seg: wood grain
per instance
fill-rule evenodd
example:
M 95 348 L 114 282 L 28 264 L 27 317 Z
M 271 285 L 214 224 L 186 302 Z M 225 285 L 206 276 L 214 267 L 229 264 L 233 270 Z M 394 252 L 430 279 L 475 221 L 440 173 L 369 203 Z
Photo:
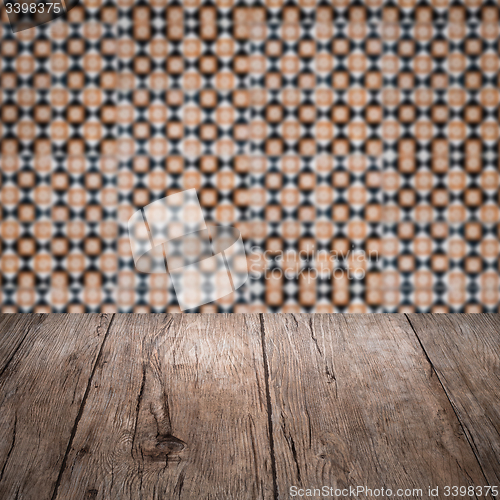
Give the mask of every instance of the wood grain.
M 7 368 L 21 344 L 27 336 L 30 329 L 34 328 L 43 323 L 47 316 L 42 314 L 0 314 L 0 377 Z
M 445 315 L 413 314 L 408 317 L 453 406 L 490 485 L 500 485 L 500 314 L 453 314 Z
M 18 318 L 15 327 L 9 319 L 2 318 L 2 346 L 0 350 L 3 354 L 8 337 L 17 339 L 23 337 L 23 330 L 27 330 L 27 335 L 10 356 L 9 365 L 0 378 L 0 427 L 1 431 L 0 450 L 0 499 L 30 499 L 37 500 L 50 498 L 63 462 L 67 445 L 85 393 L 92 370 L 105 336 L 111 317 L 103 315 L 55 315 Z
M 259 317 L 254 315 L 119 315 L 110 330 L 68 458 L 68 463 L 55 496 L 58 500 L 101 499 L 241 499 L 273 498 L 272 475 Z
M 98 499 L 290 499 L 290 485 L 308 488 L 359 486 L 422 489 L 422 496 L 402 494 L 398 498 L 428 498 L 427 486 L 439 486 L 444 499 L 442 486 L 499 484 L 500 340 L 500 316 L 414 315 L 368 315 L 117 315 L 112 319 L 105 315 L 2 315 L 0 319 L 0 499 Z M 360 493 L 357 498 L 374 498 Z
M 405 317 L 398 315 L 263 315 L 268 368 L 278 492 L 280 498 L 288 498 L 290 485 L 307 488 L 365 486 L 372 488 L 398 488 L 423 489 L 423 496 L 403 495 L 398 498 L 428 498 L 427 487 L 450 485 L 484 485 L 486 481 L 449 402 Z M 357 498 L 371 498 L 362 494 Z

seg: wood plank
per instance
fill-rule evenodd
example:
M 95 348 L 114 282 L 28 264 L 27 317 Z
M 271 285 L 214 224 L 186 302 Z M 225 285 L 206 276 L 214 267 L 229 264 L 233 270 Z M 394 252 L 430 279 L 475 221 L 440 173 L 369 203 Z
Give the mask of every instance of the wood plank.
M 27 336 L 29 330 L 41 324 L 47 317 L 47 315 L 41 314 L 10 314 L 4 313 L 0 315 L 0 377 L 9 364 L 21 344 Z
M 413 314 L 408 317 L 449 398 L 488 480 L 490 485 L 500 485 L 500 314 L 449 314 L 443 315 Z
M 45 317 L 42 323 L 28 331 L 28 335 L 14 354 L 8 368 L 0 378 L 0 427 L 2 434 L 0 441 L 0 499 L 30 499 L 37 500 L 50 498 L 54 489 L 76 418 L 80 409 L 89 380 L 111 318 L 105 315 L 60 315 L 53 314 Z M 31 323 L 20 317 L 19 327 L 24 328 Z M 3 327 L 15 328 L 7 322 Z
M 439 487 L 439 498 L 444 498 L 443 487 L 447 485 L 465 486 L 484 485 L 485 479 L 449 402 L 405 317 L 401 315 L 281 315 L 264 315 L 265 342 L 267 357 L 278 490 L 280 498 L 289 498 L 291 486 L 306 488 L 365 486 L 369 488 L 422 489 L 422 495 L 402 494 L 398 498 L 429 498 L 428 486 Z M 357 498 L 374 498 L 361 491 Z
M 72 447 L 56 498 L 61 500 L 74 499 L 205 499 L 243 499 L 272 498 L 273 492 L 260 326 L 258 315 L 119 315 L 112 325 Z

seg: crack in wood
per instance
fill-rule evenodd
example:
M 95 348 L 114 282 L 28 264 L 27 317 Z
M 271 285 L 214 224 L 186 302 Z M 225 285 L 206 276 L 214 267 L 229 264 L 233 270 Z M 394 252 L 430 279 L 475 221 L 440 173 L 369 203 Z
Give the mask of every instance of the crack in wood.
M 292 454 L 294 461 L 296 465 L 297 473 L 297 479 L 299 484 L 303 484 L 302 483 L 300 468 L 297 457 L 297 453 L 294 440 L 291 434 L 289 434 L 289 440 L 291 447 Z
M 274 499 L 278 500 L 278 494 L 277 475 L 275 454 L 272 417 L 272 405 L 269 384 L 269 367 L 267 358 L 265 336 L 264 317 L 263 313 L 260 313 L 261 335 L 261 341 L 263 354 L 263 358 L 265 381 L 266 398 L 267 404 L 268 428 L 268 432 L 270 447 L 271 464 L 273 485 L 273 491 Z
M 13 435 L 11 445 L 7 454 L 7 456 L 1 471 L 0 474 L 0 481 L 1 483 L 8 462 L 15 445 L 16 438 L 17 418 L 17 414 L 16 412 L 14 422 Z
M 295 314 L 291 314 L 291 317 L 294 319 L 296 327 L 297 327 L 298 330 L 299 327 L 299 321 L 297 319 Z
M 56 482 L 51 500 L 55 500 L 59 489 L 64 471 L 66 467 L 69 454 L 70 453 L 79 423 L 82 417 L 85 406 L 96 370 L 100 362 L 106 341 L 108 337 L 113 321 L 116 318 L 114 313 L 109 322 L 95 362 L 90 376 L 87 385 L 78 413 L 73 426 L 68 444 Z M 98 327 L 98 330 L 102 324 L 101 322 Z M 100 316 L 104 318 L 104 315 Z
M 295 463 L 297 475 L 297 480 L 299 485 L 303 484 L 302 483 L 300 467 L 298 461 L 297 453 L 294 439 L 290 431 L 287 429 L 285 416 L 281 411 L 280 418 L 281 424 L 281 428 L 283 435 L 292 454 L 293 459 Z
M 175 456 L 186 448 L 186 443 L 180 439 L 173 435 L 170 413 L 170 409 L 168 401 L 168 396 L 162 387 L 162 400 L 159 402 L 150 402 L 149 410 L 155 421 L 157 430 L 156 437 L 156 442 L 153 447 L 149 445 L 145 448 L 141 446 L 142 453 L 155 461 L 161 461 L 165 460 L 165 469 L 168 468 L 168 462 L 181 462 L 180 457 Z
M 255 352 L 254 352 L 252 358 L 253 356 L 253 364 L 256 381 L 258 392 L 259 406 L 262 412 L 264 409 L 264 405 L 262 399 L 262 392 L 263 392 L 260 384 L 259 375 L 257 367 L 257 361 L 255 356 Z
M 317 337 L 314 335 L 314 331 L 312 315 L 310 315 L 309 320 L 309 326 L 311 337 L 321 358 L 325 360 L 325 374 L 327 377 L 329 383 L 335 383 L 335 394 L 338 398 L 338 391 L 337 380 L 334 369 L 328 365 L 328 360 L 327 360 L 319 346 Z
M 144 459 L 164 463 L 163 472 L 169 468 L 169 463 L 180 463 L 182 458 L 178 455 L 188 446 L 184 441 L 173 435 L 173 429 L 171 420 L 169 399 L 163 378 L 161 364 L 157 349 L 165 342 L 158 334 L 151 339 L 144 341 L 143 350 L 148 359 L 144 358 L 142 368 L 142 379 L 135 411 L 136 415 L 133 433 L 131 453 L 134 460 L 134 455 L 144 463 Z M 156 433 L 145 433 L 139 429 L 145 425 L 140 423 L 141 411 L 143 405 L 155 421 Z M 162 332 L 168 330 L 173 321 L 173 317 L 169 315 L 166 324 L 162 326 Z M 173 365 L 175 368 L 175 351 L 173 351 Z M 143 474 L 140 468 L 139 473 Z M 140 436 L 141 440 L 137 443 Z
M 139 418 L 139 413 L 142 401 L 144 390 L 146 378 L 146 367 L 143 362 L 142 373 L 143 371 L 141 386 L 137 401 L 136 410 L 136 417 L 135 421 L 133 437 L 132 436 L 131 455 L 132 459 L 134 459 L 134 448 L 137 431 L 137 429 Z
M 333 371 L 331 371 L 330 367 L 327 365 L 325 365 L 325 373 L 328 379 L 328 383 L 336 382 L 336 377 Z
M 175 489 L 179 490 L 178 491 L 178 498 L 181 499 L 181 495 L 182 491 L 184 485 L 185 473 L 184 471 L 181 471 L 178 478 Z
M 291 434 L 289 432 L 287 440 L 289 444 L 296 467 L 298 484 L 302 484 L 301 474 L 300 467 L 298 462 L 297 453 L 294 440 Z
M 170 416 L 170 410 L 168 400 L 168 395 L 163 391 L 163 399 L 160 403 L 150 402 L 150 412 L 153 416 L 155 420 L 157 428 L 157 439 L 160 439 L 165 436 L 170 436 L 172 431 L 171 421 Z
M 408 314 L 404 314 L 407 320 L 430 366 L 432 371 L 436 376 L 439 383 L 454 413 L 459 425 L 462 430 L 483 475 L 485 480 L 485 484 L 488 483 L 486 474 L 479 458 L 473 436 L 468 430 L 467 427 L 460 417 L 458 412 L 449 394 L 444 385 L 440 375 L 436 369 L 429 356 Z M 469 478 L 471 477 L 467 474 Z M 460 470 L 462 470 L 460 466 Z
M 311 316 L 309 319 L 309 328 L 310 326 L 311 337 L 315 345 L 317 350 L 321 357 L 323 357 L 323 354 L 320 348 L 319 347 L 317 339 L 314 335 L 314 332 L 312 318 Z

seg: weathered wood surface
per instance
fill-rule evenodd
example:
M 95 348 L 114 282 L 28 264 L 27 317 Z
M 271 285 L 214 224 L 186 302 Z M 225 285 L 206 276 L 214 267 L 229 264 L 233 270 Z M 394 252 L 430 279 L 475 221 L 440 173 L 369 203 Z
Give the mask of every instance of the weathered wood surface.
M 500 314 L 451 314 L 447 315 L 411 314 L 408 318 L 416 333 L 446 392 L 463 427 L 474 451 L 490 484 L 500 484 Z
M 7 368 L 20 346 L 27 336 L 29 331 L 42 323 L 48 316 L 40 314 L 0 314 L 0 377 Z
M 113 323 L 74 439 L 66 468 L 55 499 L 170 499 L 174 498 L 223 500 L 269 498 L 273 496 L 265 385 L 259 319 L 258 315 L 206 315 L 202 319 L 197 315 L 120 315 Z
M 2 324 L 6 321 L 10 328 L 1 331 L 2 353 L 10 338 L 15 339 L 22 335 L 19 331 L 24 328 L 26 336 L 12 355 L 9 363 L 0 378 L 0 498 L 4 500 L 25 499 L 50 499 L 62 466 L 70 437 L 111 318 L 105 315 L 53 315 L 38 317 L 19 315 L 19 328 L 14 328 L 8 318 L 2 317 Z
M 291 485 L 308 488 L 354 486 L 421 489 L 426 499 L 428 486 L 498 484 L 499 351 L 498 346 L 499 316 L 483 319 L 479 316 L 455 319 L 441 315 L 410 317 L 411 324 L 404 315 L 118 315 L 105 315 L 0 315 L 0 500 L 159 499 L 288 499 Z M 398 498 L 418 498 L 402 494 Z
M 269 366 L 274 445 L 280 497 L 285 499 L 291 485 L 320 488 L 325 485 L 341 488 L 360 485 L 376 488 L 423 488 L 427 498 L 427 486 L 454 486 L 485 485 L 485 479 L 449 402 L 425 357 L 406 318 L 398 315 L 264 315 L 266 349 Z M 370 498 L 362 494 L 357 498 Z M 404 495 L 399 498 L 416 498 Z

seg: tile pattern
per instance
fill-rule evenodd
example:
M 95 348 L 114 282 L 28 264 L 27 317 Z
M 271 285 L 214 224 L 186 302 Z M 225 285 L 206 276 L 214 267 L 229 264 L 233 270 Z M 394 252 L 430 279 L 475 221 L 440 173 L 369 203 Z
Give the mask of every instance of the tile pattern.
M 0 165 L 2 173 L 1 198 L 1 287 L 3 311 L 80 311 L 105 309 L 113 300 L 108 291 L 114 288 L 118 263 L 116 257 L 116 175 L 117 171 L 115 126 L 117 73 L 116 62 L 116 8 L 88 4 L 85 8 L 77 5 L 67 16 L 67 22 L 56 21 L 39 27 L 12 34 L 2 12 L 0 87 L 1 116 L 0 133 Z
M 69 12 L 67 19 L 12 35 L 2 11 L 0 75 L 1 261 L 1 302 L 3 311 L 178 311 L 169 275 L 145 275 L 135 271 L 125 222 L 135 210 L 178 190 L 196 188 L 207 221 L 237 226 L 245 238 L 253 278 L 239 291 L 199 311 L 313 311 L 317 312 L 444 311 L 499 311 L 499 103 L 500 71 L 499 4 L 492 1 L 342 0 L 177 1 L 85 0 Z
M 119 202 L 118 206 L 120 226 L 119 245 L 120 261 L 118 303 L 119 310 L 176 311 L 176 298 L 168 275 L 141 275 L 135 271 L 128 243 L 127 221 L 133 211 L 176 191 L 195 188 L 204 211 L 205 220 L 235 226 L 248 237 L 248 184 L 249 180 L 248 137 L 250 104 L 248 78 L 248 31 L 241 28 L 238 18 L 244 11 L 225 7 L 201 6 L 196 2 L 173 3 L 155 2 L 148 4 L 129 4 L 121 6 L 118 27 L 118 58 L 120 81 L 118 96 Z M 202 312 L 239 310 L 237 304 L 249 304 L 248 286 L 212 304 L 201 307 Z
M 478 2 L 459 4 L 416 7 L 412 17 L 397 7 L 385 11 L 384 37 L 384 206 L 386 210 L 384 269 L 385 309 L 397 311 L 498 311 L 499 233 L 499 89 L 499 53 L 500 49 L 498 5 Z
M 383 112 L 381 98 L 382 84 L 380 22 L 372 20 L 364 7 L 355 6 L 339 11 L 331 5 L 308 4 L 303 8 L 296 6 L 258 11 L 258 20 L 253 19 L 251 56 L 253 109 L 251 128 L 253 191 L 255 200 L 253 216 L 263 222 L 259 234 L 254 236 L 267 269 L 260 278 L 262 294 L 256 299 L 277 311 L 308 311 L 329 312 L 349 310 L 364 311 L 378 308 L 376 284 L 378 280 L 382 222 L 381 161 L 382 148 L 381 131 Z

